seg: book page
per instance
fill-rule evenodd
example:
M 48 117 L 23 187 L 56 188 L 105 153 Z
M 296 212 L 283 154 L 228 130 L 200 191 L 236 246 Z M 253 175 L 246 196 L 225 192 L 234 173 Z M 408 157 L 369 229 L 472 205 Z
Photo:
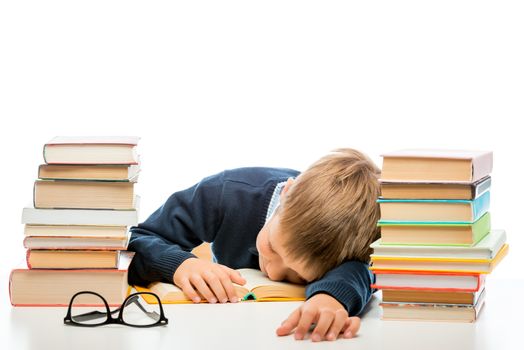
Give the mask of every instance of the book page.
M 264 275 L 261 271 L 253 269 L 237 269 L 247 281 L 244 287 L 252 292 L 256 295 L 257 300 L 279 300 L 283 299 L 294 300 L 305 300 L 305 285 L 295 284 L 288 282 L 273 281 Z
M 285 288 L 289 283 L 282 282 L 276 281 L 272 281 L 259 270 L 253 269 L 249 269 L 239 269 L 237 270 L 247 282 L 243 287 L 251 291 L 256 287 L 261 286 L 273 285 L 274 286 L 280 286 Z

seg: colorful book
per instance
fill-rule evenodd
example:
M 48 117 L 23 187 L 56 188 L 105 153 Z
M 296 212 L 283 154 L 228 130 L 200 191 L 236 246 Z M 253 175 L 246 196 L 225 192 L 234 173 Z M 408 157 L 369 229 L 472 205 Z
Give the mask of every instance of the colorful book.
M 138 224 L 138 217 L 139 197 L 135 196 L 135 208 L 128 210 L 102 210 L 80 209 L 60 209 L 25 207 L 22 213 L 22 223 L 32 225 L 87 225 L 132 226 Z
M 13 306 L 68 306 L 72 296 L 79 291 L 95 291 L 103 296 L 111 306 L 120 306 L 129 292 L 127 280 L 128 269 L 133 255 L 131 252 L 125 252 L 120 259 L 118 269 L 36 269 L 18 268 L 11 271 L 9 282 L 10 301 Z M 104 306 L 99 303 L 92 306 Z M 86 306 L 91 303 L 85 302 Z
M 114 269 L 118 268 L 119 257 L 121 251 L 103 250 L 33 250 L 27 250 L 26 258 L 27 266 L 30 269 L 94 269 L 101 268 Z
M 475 305 L 445 304 L 417 303 L 390 303 L 384 302 L 379 305 L 382 307 L 382 319 L 387 320 L 403 320 L 426 321 L 468 322 L 474 322 L 478 317 L 480 311 L 484 304 L 486 291 L 483 291 L 479 297 Z
M 35 208 L 100 209 L 109 209 L 126 210 L 135 208 L 134 182 L 112 182 L 90 181 L 50 180 L 36 180 L 34 186 L 34 206 Z
M 403 182 L 407 181 L 414 182 L 447 182 L 472 183 L 490 174 L 492 170 L 493 162 L 493 153 L 488 151 L 443 150 L 425 149 L 407 149 L 383 154 L 383 163 L 381 177 L 382 181 L 395 182 L 393 181 Z
M 381 289 L 423 290 L 445 291 L 468 292 L 475 292 L 483 287 L 486 274 L 468 273 L 437 272 L 423 271 L 407 271 L 397 270 L 393 271 L 385 270 L 374 270 L 375 278 L 375 283 L 371 285 L 372 288 Z
M 467 246 L 472 246 L 487 236 L 491 228 L 491 217 L 488 211 L 483 216 L 473 223 L 454 223 L 432 222 L 425 222 L 379 221 L 378 226 L 381 226 L 381 245 L 444 245 Z
M 472 223 L 477 220 L 489 210 L 490 200 L 490 191 L 473 200 L 440 200 L 426 199 L 379 199 L 378 202 L 380 204 L 381 216 L 379 223 L 404 222 L 431 222 L 454 223 Z
M 44 161 L 48 164 L 138 164 L 138 156 L 136 151 L 136 147 L 139 140 L 138 137 L 107 136 L 84 137 L 83 136 L 75 137 L 58 136 L 54 138 L 45 144 L 43 150 Z
M 387 199 L 457 199 L 470 200 L 475 199 L 491 189 L 491 177 L 487 176 L 473 183 L 447 183 L 425 182 L 389 182 L 381 180 L 381 197 Z
M 506 234 L 505 230 L 491 230 L 489 234 L 487 235 L 475 245 L 471 246 L 443 245 L 414 245 L 410 244 L 404 245 L 387 245 L 381 244 L 383 239 L 379 239 L 370 245 L 374 252 L 370 257 L 379 256 L 397 258 L 442 258 L 485 259 L 493 259 L 500 250 L 506 241 Z
M 277 281 L 273 281 L 266 277 L 261 271 L 254 269 L 237 269 L 247 282 L 243 287 L 235 284 L 235 288 L 240 299 L 247 301 L 300 301 L 305 300 L 305 285 L 295 284 L 287 282 Z M 162 303 L 170 304 L 183 303 L 193 303 L 177 286 L 172 284 L 159 282 L 154 282 L 146 288 L 135 286 L 136 291 L 148 291 L 153 292 L 159 296 Z M 149 303 L 156 303 L 156 299 L 145 296 L 144 299 Z
M 372 262 L 371 270 L 393 270 L 416 271 L 454 272 L 462 272 L 488 274 L 493 270 L 508 253 L 509 246 L 504 244 L 493 259 L 474 259 L 452 258 L 418 258 L 398 257 L 372 256 L 371 260 Z
M 56 165 L 44 164 L 39 166 L 38 173 L 38 178 L 50 180 L 87 180 L 110 181 L 127 181 L 136 182 L 140 170 L 139 165 L 103 165 L 99 164 L 93 165 Z

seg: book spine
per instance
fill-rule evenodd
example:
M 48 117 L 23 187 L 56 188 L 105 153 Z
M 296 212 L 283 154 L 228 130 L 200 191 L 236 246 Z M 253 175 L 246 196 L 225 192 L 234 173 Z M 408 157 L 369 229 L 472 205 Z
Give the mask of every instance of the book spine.
M 39 178 L 40 180 L 41 176 L 41 172 L 43 165 L 41 165 L 43 164 L 39 165 L 37 174 L 37 178 Z
M 46 154 L 47 144 L 44 144 L 42 151 L 43 155 L 44 162 L 47 164 L 48 164 Z
M 488 212 L 490 205 L 490 191 L 488 191 L 482 195 L 474 201 L 473 202 L 472 211 L 473 209 L 473 220 L 475 221 L 478 219 L 487 212 Z
M 35 181 L 33 187 L 33 207 L 36 208 L 37 208 L 36 203 L 36 201 L 37 181 Z
M 26 254 L 26 262 L 28 269 L 32 269 L 32 267 L 30 261 L 31 250 L 29 249 L 27 249 Z
M 472 181 L 475 181 L 492 172 L 493 162 L 493 152 L 487 152 L 480 156 L 473 159 L 472 166 Z
M 491 177 L 488 176 L 484 181 L 481 181 L 473 185 L 472 192 L 473 197 L 472 198 L 476 199 L 482 195 L 486 192 L 490 190 L 491 186 Z

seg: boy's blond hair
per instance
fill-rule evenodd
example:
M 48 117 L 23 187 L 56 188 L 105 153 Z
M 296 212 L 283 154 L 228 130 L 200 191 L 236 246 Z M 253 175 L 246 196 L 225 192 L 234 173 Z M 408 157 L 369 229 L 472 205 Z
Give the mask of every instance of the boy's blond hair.
M 380 186 L 378 181 L 380 170 L 369 157 L 354 149 L 338 149 L 317 161 L 298 177 L 287 193 L 282 205 L 280 224 L 284 239 L 284 245 L 289 257 L 303 262 L 317 278 L 346 260 L 356 260 L 368 263 L 371 252 L 369 245 L 381 235 L 376 223 L 381 214 L 377 200 L 380 194 Z

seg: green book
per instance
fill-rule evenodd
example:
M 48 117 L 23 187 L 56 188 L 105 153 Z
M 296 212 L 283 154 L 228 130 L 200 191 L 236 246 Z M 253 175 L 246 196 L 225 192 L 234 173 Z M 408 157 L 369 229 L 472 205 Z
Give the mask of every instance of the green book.
M 476 221 L 472 223 L 413 222 L 388 222 L 380 221 L 377 225 L 381 227 L 381 245 L 439 245 L 462 246 L 472 246 L 481 240 L 490 232 L 491 226 L 491 218 L 488 211 Z

